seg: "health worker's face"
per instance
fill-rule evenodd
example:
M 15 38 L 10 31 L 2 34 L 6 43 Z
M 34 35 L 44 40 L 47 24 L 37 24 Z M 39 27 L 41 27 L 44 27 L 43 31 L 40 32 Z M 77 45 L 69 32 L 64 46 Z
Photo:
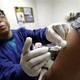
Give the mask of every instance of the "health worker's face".
M 3 39 L 5 38 L 5 36 L 9 35 L 10 31 L 10 26 L 7 19 L 5 15 L 3 15 L 0 11 L 0 39 L 4 38 Z

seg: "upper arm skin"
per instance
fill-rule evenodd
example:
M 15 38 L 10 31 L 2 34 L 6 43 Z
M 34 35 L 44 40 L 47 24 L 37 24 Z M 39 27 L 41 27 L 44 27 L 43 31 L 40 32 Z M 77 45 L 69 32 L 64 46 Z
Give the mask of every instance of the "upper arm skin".
M 80 80 L 80 36 L 73 28 L 69 33 L 66 38 L 67 42 L 67 44 L 66 48 L 65 48 L 59 52 L 59 53 L 55 61 L 52 65 L 50 69 L 44 74 L 43 78 L 46 78 L 42 80 Z

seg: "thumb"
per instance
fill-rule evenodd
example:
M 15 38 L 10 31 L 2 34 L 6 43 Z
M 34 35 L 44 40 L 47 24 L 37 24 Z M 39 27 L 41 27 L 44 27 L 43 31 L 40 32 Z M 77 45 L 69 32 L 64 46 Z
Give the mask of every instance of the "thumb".
M 25 41 L 23 49 L 22 50 L 24 56 L 26 52 L 30 51 L 30 47 L 32 43 L 32 39 L 33 38 L 29 37 L 25 39 L 27 40 Z

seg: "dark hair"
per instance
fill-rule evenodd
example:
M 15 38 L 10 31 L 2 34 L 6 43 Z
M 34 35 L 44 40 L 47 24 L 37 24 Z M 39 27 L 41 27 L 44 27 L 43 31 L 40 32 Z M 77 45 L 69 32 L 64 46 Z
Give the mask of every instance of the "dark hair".
M 4 15 L 5 15 L 4 11 L 0 9 L 0 12 Z

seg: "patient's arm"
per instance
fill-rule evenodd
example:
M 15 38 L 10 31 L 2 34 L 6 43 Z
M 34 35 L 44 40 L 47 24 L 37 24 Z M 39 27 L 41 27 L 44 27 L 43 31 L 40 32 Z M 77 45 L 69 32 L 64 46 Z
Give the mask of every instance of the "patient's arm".
M 44 75 L 42 80 L 80 80 L 80 35 L 73 29 L 72 29 L 69 34 L 68 34 L 66 39 L 68 44 L 67 43 L 67 47 L 59 52 L 59 53 L 55 61 L 51 67 Z

